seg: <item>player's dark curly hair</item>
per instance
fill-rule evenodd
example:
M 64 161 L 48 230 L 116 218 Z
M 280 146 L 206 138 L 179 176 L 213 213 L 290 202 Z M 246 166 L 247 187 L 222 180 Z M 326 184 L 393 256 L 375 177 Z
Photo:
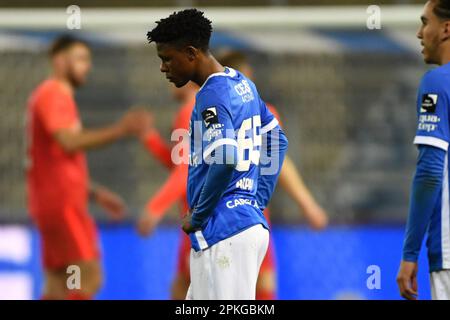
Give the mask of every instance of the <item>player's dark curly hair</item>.
M 435 0 L 436 5 L 434 6 L 433 10 L 437 17 L 443 20 L 450 20 L 450 0 Z
M 188 9 L 176 12 L 175 12 L 168 17 L 157 21 L 157 26 L 152 30 L 147 33 L 147 38 L 149 42 L 164 43 L 173 43 L 182 46 L 190 45 L 203 50 L 208 50 L 209 46 L 209 42 L 212 31 L 211 21 L 204 16 L 204 13 L 196 9 Z

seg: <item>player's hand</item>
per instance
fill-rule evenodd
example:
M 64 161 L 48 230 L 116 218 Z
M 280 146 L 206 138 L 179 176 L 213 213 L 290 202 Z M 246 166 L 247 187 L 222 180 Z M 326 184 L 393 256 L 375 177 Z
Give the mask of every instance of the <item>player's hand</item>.
M 126 213 L 126 207 L 124 202 L 120 196 L 111 191 L 104 187 L 99 186 L 95 190 L 93 196 L 96 203 L 103 209 L 107 212 L 111 219 L 116 221 L 121 220 L 125 217 Z
M 188 235 L 193 232 L 197 231 L 197 229 L 193 227 L 190 220 L 189 221 L 185 221 L 182 226 L 182 230 Z
M 418 266 L 416 262 L 402 261 L 398 273 L 397 278 L 397 282 L 401 296 L 406 299 L 411 300 L 417 300 L 418 291 L 417 278 Z
M 151 113 L 142 108 L 136 108 L 131 110 L 130 110 L 123 116 L 119 122 L 119 125 L 122 129 L 125 135 L 133 135 L 139 137 L 139 138 L 143 136 L 149 131 L 150 131 L 153 126 L 153 118 Z
M 328 225 L 328 216 L 326 212 L 321 207 L 317 206 L 317 207 L 311 210 L 307 217 L 309 225 L 315 230 L 321 230 L 325 229 Z
M 182 230 L 188 235 L 191 233 L 195 232 L 197 229 L 192 227 L 191 221 L 192 215 L 190 210 L 183 218 L 182 221 Z
M 308 223 L 313 229 L 318 230 L 322 230 L 327 227 L 329 220 L 328 221 L 328 216 L 324 209 L 323 209 L 318 205 L 316 204 L 314 205 L 304 209 L 304 213 L 306 220 L 307 218 Z
M 137 229 L 138 233 L 142 236 L 147 236 L 151 234 L 159 223 L 160 222 L 160 218 L 153 215 L 145 210 L 144 210 L 139 218 L 137 222 Z

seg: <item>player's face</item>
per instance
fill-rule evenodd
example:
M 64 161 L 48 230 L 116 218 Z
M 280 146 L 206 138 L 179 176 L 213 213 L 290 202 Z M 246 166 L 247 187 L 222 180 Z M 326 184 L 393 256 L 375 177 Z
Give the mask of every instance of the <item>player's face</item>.
M 66 75 L 71 83 L 74 87 L 78 87 L 85 83 L 87 77 L 91 68 L 91 54 L 89 48 L 82 44 L 75 44 L 68 49 L 65 55 L 66 65 Z
M 429 64 L 439 64 L 439 53 L 442 36 L 443 26 L 443 22 L 434 14 L 433 9 L 435 4 L 429 1 L 425 4 L 421 19 L 422 23 L 417 33 L 417 36 L 420 40 L 421 44 L 423 48 L 422 52 L 425 62 Z
M 160 71 L 164 73 L 167 79 L 171 82 L 178 88 L 183 86 L 190 81 L 194 73 L 194 63 L 192 58 L 189 54 L 186 49 L 180 49 L 172 45 L 168 44 L 157 43 L 157 54 L 161 60 Z

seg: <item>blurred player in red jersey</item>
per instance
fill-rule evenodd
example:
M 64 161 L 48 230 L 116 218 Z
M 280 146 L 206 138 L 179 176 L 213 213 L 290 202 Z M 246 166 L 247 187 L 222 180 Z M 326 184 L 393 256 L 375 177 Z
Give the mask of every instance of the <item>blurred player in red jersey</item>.
M 172 172 L 169 176 L 166 181 L 156 194 L 149 200 L 141 216 L 137 226 L 140 234 L 145 236 L 152 232 L 166 212 L 175 202 L 179 203 L 181 215 L 185 214 L 188 210 L 186 194 L 188 170 L 188 166 L 187 162 L 188 154 L 178 154 L 181 164 L 175 165 L 172 159 L 172 149 L 154 128 L 153 128 L 142 137 L 142 141 L 150 153 Z M 172 298 L 178 300 L 185 299 L 190 282 L 190 271 L 189 266 L 191 245 L 190 240 L 186 233 L 180 232 L 181 237 L 178 258 L 177 273 L 172 284 Z M 195 103 L 195 96 L 199 88 L 195 83 L 191 82 L 180 88 L 177 88 L 171 84 L 172 95 L 181 105 L 172 127 L 173 130 L 180 129 L 188 130 L 190 119 Z M 184 150 L 189 150 L 189 146 L 187 145 Z
M 188 168 L 187 164 L 174 165 L 171 159 L 171 149 L 164 141 L 154 128 L 143 137 L 143 141 L 149 151 L 167 167 L 173 170 L 168 179 L 159 192 L 150 199 L 138 223 L 139 232 L 143 235 L 149 234 L 157 225 L 168 208 L 176 201 L 180 201 L 183 214 L 187 211 L 186 194 L 186 184 L 179 181 L 186 181 Z M 296 203 L 299 207 L 300 211 L 312 227 L 317 230 L 325 228 L 328 223 L 328 218 L 326 213 L 315 200 L 304 183 L 292 160 L 286 155 L 279 178 L 280 185 Z M 269 241 L 269 247 L 260 269 L 257 286 L 256 299 L 263 300 L 276 299 L 276 280 L 273 241 Z M 182 231 L 178 261 L 178 270 L 172 286 L 172 299 L 184 299 L 190 283 L 189 256 L 191 248 L 189 238 Z M 172 129 L 182 128 L 188 130 L 190 118 L 195 102 L 195 95 L 199 89 L 197 85 L 189 83 L 180 89 L 173 88 L 174 96 L 182 105 Z M 229 51 L 217 56 L 221 65 L 230 67 L 238 70 L 251 79 L 253 78 L 253 71 L 245 55 L 235 51 Z M 281 124 L 278 112 L 271 104 L 265 103 Z M 269 222 L 269 210 L 265 210 L 264 214 Z
M 84 129 L 81 124 L 73 92 L 84 83 L 91 67 L 91 55 L 89 47 L 84 41 L 68 36 L 62 36 L 54 41 L 49 52 L 52 66 L 52 72 L 49 78 L 43 81 L 32 93 L 28 103 L 27 112 L 28 163 L 27 168 L 28 206 L 33 220 L 36 225 L 41 237 L 42 257 L 45 274 L 45 285 L 43 299 L 91 299 L 100 287 L 102 280 L 96 225 L 88 212 L 88 200 L 92 199 L 114 219 L 121 219 L 125 213 L 124 201 L 117 195 L 104 187 L 96 186 L 90 181 L 84 150 L 98 147 L 130 135 L 138 136 L 148 125 L 151 117 L 143 111 L 130 111 L 119 121 L 107 127 L 99 129 Z M 75 290 L 67 288 L 67 268 L 71 265 L 79 266 L 81 287 Z

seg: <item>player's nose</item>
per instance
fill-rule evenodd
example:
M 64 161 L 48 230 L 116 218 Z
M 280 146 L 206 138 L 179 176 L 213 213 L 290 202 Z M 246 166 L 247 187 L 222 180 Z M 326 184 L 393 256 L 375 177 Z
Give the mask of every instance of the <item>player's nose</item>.
M 167 66 L 163 63 L 161 63 L 160 67 L 160 71 L 164 73 L 168 72 L 168 70 Z
M 422 39 L 422 28 L 419 28 L 417 31 L 416 36 L 418 39 Z

